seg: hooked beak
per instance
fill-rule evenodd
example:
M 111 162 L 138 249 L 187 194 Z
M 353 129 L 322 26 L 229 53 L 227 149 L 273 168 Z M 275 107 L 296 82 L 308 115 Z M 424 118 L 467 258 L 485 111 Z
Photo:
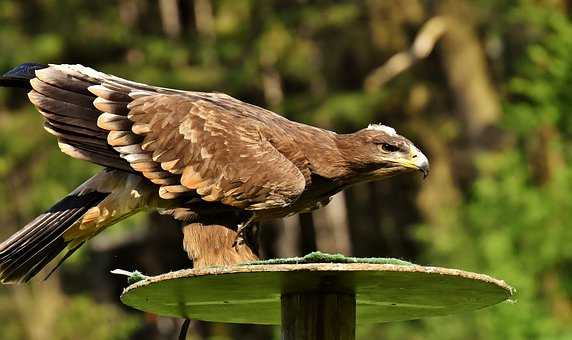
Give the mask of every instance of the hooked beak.
M 426 178 L 429 173 L 430 167 L 428 159 L 417 147 L 413 146 L 411 149 L 409 156 L 407 160 L 403 160 L 400 162 L 402 166 L 413 169 L 421 171 L 423 173 L 423 177 Z
M 412 159 L 417 169 L 421 171 L 423 174 L 424 179 L 428 176 L 430 168 L 429 162 L 427 157 L 418 149 L 415 146 L 415 150 L 414 150 L 412 155 Z

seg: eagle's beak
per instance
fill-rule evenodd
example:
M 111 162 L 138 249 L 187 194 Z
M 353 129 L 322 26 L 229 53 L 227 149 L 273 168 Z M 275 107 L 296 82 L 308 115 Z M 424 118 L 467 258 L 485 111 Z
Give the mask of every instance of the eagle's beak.
M 415 147 L 415 149 L 411 157 L 417 169 L 421 171 L 423 175 L 425 179 L 427 177 L 429 173 L 430 167 L 428 159 L 420 150 Z
M 428 176 L 430 168 L 429 162 L 427 157 L 416 147 L 412 146 L 410 153 L 407 159 L 400 161 L 401 165 L 405 167 L 421 171 L 425 179 Z

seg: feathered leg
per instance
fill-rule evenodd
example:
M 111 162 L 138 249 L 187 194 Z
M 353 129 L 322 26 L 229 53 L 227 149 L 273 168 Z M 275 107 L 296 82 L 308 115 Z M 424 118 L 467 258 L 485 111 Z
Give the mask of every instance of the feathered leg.
M 233 245 L 237 237 L 236 224 L 231 224 L 224 221 L 219 222 L 207 221 L 204 223 L 197 222 L 186 225 L 183 229 L 184 236 L 183 245 L 185 250 L 193 261 L 193 268 L 200 268 L 215 265 L 230 265 L 258 260 L 255 230 L 249 228 L 244 236 L 246 241 L 234 247 Z

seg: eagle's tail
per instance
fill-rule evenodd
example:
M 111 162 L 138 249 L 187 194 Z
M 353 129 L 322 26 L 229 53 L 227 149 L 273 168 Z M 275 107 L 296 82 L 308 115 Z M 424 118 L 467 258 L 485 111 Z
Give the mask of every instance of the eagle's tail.
M 29 81 L 35 77 L 35 71 L 40 69 L 47 68 L 49 65 L 45 65 L 36 63 L 25 63 L 20 65 L 9 71 L 0 77 L 0 87 L 14 87 L 28 89 L 33 89 Z
M 74 191 L 60 201 L 47 211 L 37 217 L 0 245 L 0 279 L 2 283 L 13 283 L 26 282 L 61 252 L 65 249 L 69 242 L 64 237 L 64 233 L 70 229 L 75 223 L 83 217 L 88 210 L 98 205 L 109 194 L 95 191 L 85 192 L 78 192 Z
M 0 244 L 0 283 L 18 283 L 27 282 L 67 247 L 68 251 L 54 268 L 55 269 L 87 240 L 95 235 L 105 228 L 128 216 L 149 203 L 149 198 L 141 177 L 121 171 L 111 170 L 106 170 L 91 178 L 47 211 L 36 218 L 15 234 Z

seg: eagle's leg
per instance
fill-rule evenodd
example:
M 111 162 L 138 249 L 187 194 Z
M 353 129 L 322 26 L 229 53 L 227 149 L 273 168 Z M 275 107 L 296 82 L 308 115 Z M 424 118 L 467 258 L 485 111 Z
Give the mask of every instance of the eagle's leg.
M 234 248 L 233 243 L 236 238 L 236 222 L 232 223 L 224 219 L 204 219 L 184 226 L 183 231 L 184 238 L 183 243 L 184 248 L 188 255 L 193 261 L 193 268 L 202 268 L 215 265 L 220 266 L 226 266 L 246 262 L 254 261 L 258 259 L 258 251 L 256 231 L 250 228 L 243 233 L 244 241 L 245 242 Z
M 233 247 L 235 248 L 242 244 L 244 242 L 244 238 L 243 238 L 245 230 L 254 223 L 255 216 L 256 215 L 252 214 L 247 221 L 240 223 L 237 228 L 236 235 L 235 239 L 233 243 Z

